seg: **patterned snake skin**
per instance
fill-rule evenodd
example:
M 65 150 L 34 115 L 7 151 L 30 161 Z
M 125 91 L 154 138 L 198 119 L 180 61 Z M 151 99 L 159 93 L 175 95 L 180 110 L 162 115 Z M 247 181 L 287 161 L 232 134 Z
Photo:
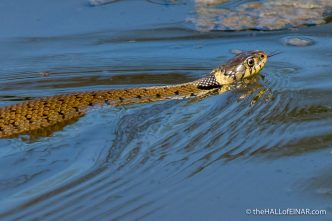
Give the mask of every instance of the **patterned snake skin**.
M 23 134 L 29 134 L 37 130 L 45 130 L 49 127 L 60 124 L 65 124 L 81 117 L 93 106 L 104 105 L 106 104 L 115 106 L 139 103 L 143 103 L 171 99 L 185 98 L 204 95 L 220 87 L 225 84 L 229 84 L 256 74 L 262 69 L 266 62 L 268 56 L 262 51 L 251 51 L 241 53 L 225 64 L 213 70 L 208 76 L 195 81 L 183 84 L 166 86 L 112 90 L 96 91 L 68 94 L 45 97 L 0 108 L 0 138 L 13 137 Z

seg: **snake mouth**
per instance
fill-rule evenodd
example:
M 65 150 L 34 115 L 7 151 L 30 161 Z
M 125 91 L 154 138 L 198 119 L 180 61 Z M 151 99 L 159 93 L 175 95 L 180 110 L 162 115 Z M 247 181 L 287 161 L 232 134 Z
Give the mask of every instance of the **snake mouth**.
M 273 52 L 266 56 L 269 58 L 282 53 L 283 52 L 277 51 L 275 51 Z

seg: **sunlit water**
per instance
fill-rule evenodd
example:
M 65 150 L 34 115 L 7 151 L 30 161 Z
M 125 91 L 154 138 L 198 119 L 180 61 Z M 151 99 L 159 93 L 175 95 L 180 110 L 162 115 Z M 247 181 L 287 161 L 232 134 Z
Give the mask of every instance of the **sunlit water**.
M 190 28 L 184 21 L 193 6 L 180 1 L 176 4 L 154 4 L 149 1 L 139 4 L 134 1 L 122 1 L 91 8 L 87 2 L 73 0 L 66 3 L 53 3 L 54 11 L 46 18 L 43 11 L 33 14 L 28 27 L 22 25 L 22 30 L 15 29 L 23 22 L 18 18 L 7 18 L 11 23 L 1 23 L 5 31 L 0 40 L 0 101 L 2 106 L 35 97 L 78 91 L 183 83 L 202 76 L 232 56 L 231 51 L 235 49 L 245 50 L 260 49 L 268 52 L 279 51 L 283 53 L 270 59 L 255 83 L 218 95 L 199 100 L 178 100 L 111 108 L 97 108 L 76 122 L 49 136 L 30 141 L 24 137 L 0 140 L 0 220 L 252 220 L 298 220 L 299 216 L 254 216 L 245 214 L 246 208 L 306 208 L 327 210 L 327 216 L 301 216 L 301 220 L 327 220 L 331 218 L 332 210 L 330 205 L 332 189 L 331 167 L 332 133 L 332 28 L 331 24 L 307 28 L 268 32 L 251 31 L 243 32 L 200 32 Z M 285 38 L 302 37 L 313 40 L 313 45 L 303 47 L 291 46 L 285 43 Z M 6 0 L 0 6 L 4 14 L 17 13 L 23 7 Z M 31 13 L 39 7 L 50 8 L 43 1 L 23 3 Z M 58 24 L 63 18 L 57 17 L 60 12 L 72 22 Z M 130 13 L 140 11 L 142 17 L 135 22 L 137 14 Z M 54 29 L 44 29 L 47 23 L 54 25 Z M 76 18 L 69 12 L 78 13 Z M 151 20 L 146 19 L 150 12 Z M 90 18 L 84 17 L 91 12 Z M 40 16 L 41 21 L 35 21 Z M 267 91 L 259 96 L 261 91 Z

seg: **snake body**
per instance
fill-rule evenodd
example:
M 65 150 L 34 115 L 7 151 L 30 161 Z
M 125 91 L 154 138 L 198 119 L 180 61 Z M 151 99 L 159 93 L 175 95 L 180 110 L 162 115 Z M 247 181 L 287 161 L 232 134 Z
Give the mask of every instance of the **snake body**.
M 13 137 L 22 134 L 28 134 L 36 130 L 45 129 L 52 126 L 77 119 L 85 114 L 91 107 L 106 104 L 116 106 L 137 103 L 144 103 L 169 99 L 185 98 L 204 95 L 222 86 L 253 75 L 258 73 L 263 67 L 267 59 L 267 55 L 262 51 L 243 52 L 227 63 L 215 69 L 207 76 L 198 80 L 182 84 L 165 86 L 138 88 L 96 91 L 84 92 L 44 97 L 33 100 L 15 104 L 10 106 L 0 108 L 0 138 Z

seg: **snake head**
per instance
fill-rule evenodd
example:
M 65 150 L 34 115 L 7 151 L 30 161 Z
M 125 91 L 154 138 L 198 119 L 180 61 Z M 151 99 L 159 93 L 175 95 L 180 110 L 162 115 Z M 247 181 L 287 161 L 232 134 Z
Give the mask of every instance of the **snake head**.
M 232 59 L 227 62 L 223 65 L 213 70 L 207 77 L 202 79 L 198 84 L 198 87 L 203 88 L 211 88 L 221 86 L 225 84 L 230 84 L 255 75 L 259 73 L 264 66 L 267 60 L 268 56 L 264 51 L 249 51 L 243 52 L 238 54 Z
M 267 61 L 268 55 L 263 51 L 249 51 L 251 52 L 244 53 L 242 58 L 244 59 L 243 65 L 245 66 L 245 72 L 246 72 L 244 77 L 249 77 L 259 73 L 262 69 Z
M 257 74 L 261 71 L 265 64 L 267 60 L 268 56 L 264 51 L 248 51 L 239 54 L 229 61 L 223 66 L 223 72 L 225 73 L 216 73 L 216 78 L 220 83 L 225 84 L 229 84 Z

